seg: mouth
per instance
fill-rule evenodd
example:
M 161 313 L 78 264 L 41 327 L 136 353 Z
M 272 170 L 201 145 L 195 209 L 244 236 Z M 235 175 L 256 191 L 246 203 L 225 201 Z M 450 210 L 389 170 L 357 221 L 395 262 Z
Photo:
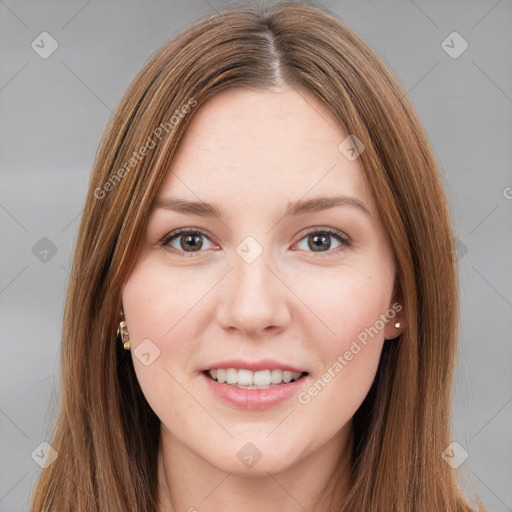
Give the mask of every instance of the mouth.
M 276 369 L 265 369 L 257 371 L 241 368 L 216 368 L 204 370 L 202 373 L 208 378 L 220 384 L 224 384 L 231 387 L 247 390 L 261 390 L 278 387 L 285 387 L 307 376 L 309 372 L 293 372 L 288 370 Z

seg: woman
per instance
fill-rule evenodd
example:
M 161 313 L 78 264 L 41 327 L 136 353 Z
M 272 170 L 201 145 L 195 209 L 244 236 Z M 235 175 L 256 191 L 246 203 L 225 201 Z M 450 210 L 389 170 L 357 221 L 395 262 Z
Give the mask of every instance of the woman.
M 50 444 L 59 456 L 42 473 L 33 497 L 32 510 L 123 511 L 231 510 L 320 511 L 471 511 L 457 487 L 450 422 L 458 323 L 458 288 L 451 219 L 435 159 L 419 120 L 406 94 L 375 53 L 343 23 L 317 8 L 297 3 L 281 3 L 261 12 L 244 8 L 230 9 L 195 23 L 156 52 L 130 85 L 104 135 L 94 165 L 78 239 L 65 311 L 62 348 L 62 407 Z

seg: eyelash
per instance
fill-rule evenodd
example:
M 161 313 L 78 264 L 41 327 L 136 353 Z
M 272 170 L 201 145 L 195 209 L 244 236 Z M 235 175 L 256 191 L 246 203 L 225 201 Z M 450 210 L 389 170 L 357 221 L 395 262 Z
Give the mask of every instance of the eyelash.
M 349 237 L 348 237 L 340 231 L 333 228 L 324 228 L 316 229 L 304 234 L 300 240 L 313 234 L 328 234 L 340 242 L 341 246 L 333 251 L 331 250 L 314 254 L 320 257 L 343 251 L 347 248 L 351 247 L 352 243 Z M 200 230 L 189 228 L 180 228 L 164 236 L 164 238 L 157 243 L 163 247 L 167 247 L 169 243 L 183 234 L 194 234 L 203 236 L 210 239 L 208 235 Z M 182 251 L 171 248 L 173 252 L 185 257 L 193 257 L 203 251 L 192 252 L 188 255 L 182 254 Z

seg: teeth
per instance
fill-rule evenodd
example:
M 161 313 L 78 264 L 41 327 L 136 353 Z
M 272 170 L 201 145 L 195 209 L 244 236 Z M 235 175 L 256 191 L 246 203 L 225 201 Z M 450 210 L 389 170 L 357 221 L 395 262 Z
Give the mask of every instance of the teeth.
M 285 383 L 289 383 L 293 377 L 293 376 L 292 372 L 286 371 L 284 371 L 283 374 L 283 380 Z
M 236 383 L 240 385 L 246 385 L 246 386 L 255 384 L 254 383 L 253 372 L 249 370 L 243 369 L 239 369 L 237 373 Z
M 282 380 L 283 373 L 282 370 L 276 369 L 275 369 L 271 371 L 271 382 L 274 384 L 280 384 Z
M 271 379 L 270 370 L 264 370 L 262 371 L 257 371 L 253 373 L 253 384 L 257 386 L 266 386 L 271 384 Z
M 226 383 L 229 384 L 236 384 L 237 382 L 237 370 L 233 368 L 228 368 L 226 371 Z
M 227 369 L 212 369 L 208 371 L 209 375 L 220 383 L 224 383 L 243 388 L 250 389 L 266 389 L 275 385 L 279 385 L 283 383 L 289 383 L 293 380 L 297 380 L 303 375 L 300 373 L 296 373 L 279 369 L 256 371 L 256 372 L 246 369 L 241 369 L 229 368 Z

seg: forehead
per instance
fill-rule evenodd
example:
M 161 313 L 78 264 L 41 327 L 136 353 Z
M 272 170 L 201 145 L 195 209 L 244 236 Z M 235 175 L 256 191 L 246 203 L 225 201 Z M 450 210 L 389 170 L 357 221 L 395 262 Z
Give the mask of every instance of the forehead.
M 162 199 L 169 195 L 244 208 L 250 204 L 268 206 L 277 202 L 283 204 L 301 198 L 343 194 L 356 197 L 365 203 L 372 212 L 376 208 L 360 160 L 349 161 L 338 148 L 347 135 L 329 110 L 307 91 L 292 89 L 261 90 L 241 88 L 232 88 L 215 95 L 204 103 L 196 113 L 181 141 L 170 168 L 161 185 L 157 198 Z

